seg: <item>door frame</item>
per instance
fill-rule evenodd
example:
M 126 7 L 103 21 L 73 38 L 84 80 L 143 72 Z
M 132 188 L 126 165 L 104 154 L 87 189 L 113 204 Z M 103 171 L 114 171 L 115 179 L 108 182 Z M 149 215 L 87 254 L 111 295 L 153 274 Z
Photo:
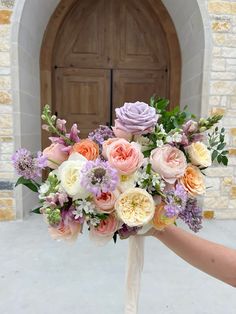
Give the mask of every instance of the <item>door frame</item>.
M 51 17 L 45 31 L 42 43 L 40 55 L 40 70 L 41 92 L 41 109 L 46 104 L 52 104 L 53 98 L 53 56 L 54 47 L 58 33 L 68 13 L 78 2 L 78 0 L 61 0 Z M 180 98 L 181 70 L 181 52 L 176 30 L 172 20 L 167 10 L 161 1 L 162 0 L 147 0 L 152 7 L 154 12 L 158 18 L 166 36 L 166 40 L 169 48 L 170 66 L 168 73 L 170 107 L 174 107 L 175 105 L 179 104 Z M 42 147 L 47 146 L 48 140 L 46 136 L 42 136 Z

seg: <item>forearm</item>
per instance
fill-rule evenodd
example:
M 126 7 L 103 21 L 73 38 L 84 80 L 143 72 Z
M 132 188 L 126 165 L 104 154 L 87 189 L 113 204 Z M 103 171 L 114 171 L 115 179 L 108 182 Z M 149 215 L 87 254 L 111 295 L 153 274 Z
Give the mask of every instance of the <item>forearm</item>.
M 155 232 L 154 235 L 156 237 L 179 256 L 189 263 L 195 267 L 212 276 L 233 286 L 236 286 L 236 251 L 223 246 L 198 237 L 187 232 L 181 229 L 174 226 L 169 226 L 162 232 Z

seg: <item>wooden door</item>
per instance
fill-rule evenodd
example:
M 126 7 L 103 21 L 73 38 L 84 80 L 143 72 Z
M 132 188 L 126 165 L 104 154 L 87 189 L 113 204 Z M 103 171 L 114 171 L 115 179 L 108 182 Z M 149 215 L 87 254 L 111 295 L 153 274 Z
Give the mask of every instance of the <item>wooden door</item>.
M 155 94 L 165 97 L 169 97 L 169 72 L 170 62 L 168 45 L 164 31 L 148 0 L 78 0 L 71 9 L 60 28 L 54 47 L 53 66 L 53 107 L 60 117 L 65 117 L 70 127 L 74 122 L 78 123 L 81 131 L 81 137 L 86 137 L 89 132 L 101 124 L 113 123 L 115 108 L 121 106 L 128 101 L 144 101 L 148 103 L 151 96 Z
M 86 137 L 90 131 L 96 128 L 101 124 L 105 125 L 109 124 L 110 118 L 110 71 L 105 69 L 89 69 L 67 68 L 57 68 L 55 72 L 55 111 L 60 113 L 60 115 L 66 120 L 68 125 L 71 126 L 75 123 L 77 123 L 81 132 L 80 134 L 81 138 Z

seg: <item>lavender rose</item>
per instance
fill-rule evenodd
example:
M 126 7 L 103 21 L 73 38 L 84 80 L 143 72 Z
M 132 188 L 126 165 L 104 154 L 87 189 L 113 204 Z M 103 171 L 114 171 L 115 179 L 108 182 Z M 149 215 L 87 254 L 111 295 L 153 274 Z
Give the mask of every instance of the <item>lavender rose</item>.
M 157 122 L 159 117 L 156 113 L 156 111 L 154 108 L 143 102 L 139 102 L 132 103 L 125 103 L 123 107 L 116 109 L 116 125 L 119 125 L 119 129 L 125 132 L 130 133 L 133 135 L 137 135 L 146 134 L 151 132 L 155 126 Z

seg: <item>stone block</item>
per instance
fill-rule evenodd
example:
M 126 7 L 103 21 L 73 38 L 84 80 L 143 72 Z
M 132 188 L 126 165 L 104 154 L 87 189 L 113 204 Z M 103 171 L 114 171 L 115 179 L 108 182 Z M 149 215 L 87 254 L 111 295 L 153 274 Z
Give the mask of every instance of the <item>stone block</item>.
M 231 187 L 230 195 L 232 199 L 236 199 L 236 185 Z
M 220 20 L 221 21 L 217 20 L 216 21 L 212 21 L 211 27 L 212 27 L 213 32 L 226 32 L 230 31 L 231 27 L 231 23 L 227 20 L 224 21 Z
M 10 67 L 10 53 L 8 52 L 0 52 L 0 67 Z
M 213 191 L 213 190 L 218 192 L 216 193 L 219 193 L 220 187 L 220 179 L 218 178 L 206 177 L 205 181 L 207 189 L 206 195 L 208 195 L 208 193 Z
M 236 148 L 232 148 L 230 149 L 229 150 L 229 155 L 231 156 L 235 156 L 236 158 Z
M 214 80 L 232 80 L 236 79 L 236 73 L 234 72 L 212 72 L 211 74 L 211 78 Z
M 4 91 L 0 91 L 0 104 L 11 104 L 12 102 L 12 95 L 9 93 Z
M 11 81 L 10 76 L 4 76 L 0 77 L 0 90 L 4 90 L 12 88 L 11 87 Z
M 222 184 L 226 186 L 231 186 L 233 183 L 233 177 L 226 177 L 224 178 L 223 179 Z
M 0 10 L 0 24 L 10 24 L 11 14 L 12 16 L 12 11 L 8 10 Z
M 214 57 L 220 57 L 221 56 L 221 52 L 222 48 L 220 47 L 213 47 L 212 54 Z
M 14 220 L 16 217 L 15 213 L 13 208 L 0 208 L 0 221 Z
M 13 199 L 11 198 L 1 198 L 0 201 L 0 208 L 6 208 L 13 207 Z
M 218 107 L 215 107 L 211 109 L 211 115 L 224 115 L 226 111 L 226 109 Z
M 235 209 L 236 211 L 236 199 L 232 199 L 234 200 L 229 200 L 229 206 L 228 204 L 229 208 Z
M 4 7 L 12 9 L 14 7 L 15 1 L 16 0 L 0 0 L 0 5 Z
M 236 58 L 236 49 L 234 48 L 224 47 L 220 48 L 222 49 L 221 52 L 222 57 L 229 58 Z
M 231 128 L 230 130 L 230 134 L 235 137 L 236 137 L 236 128 Z
M 220 105 L 221 97 L 219 96 L 210 96 L 209 99 L 209 104 L 212 106 L 219 106 Z
M 0 199 L 5 198 L 13 198 L 13 192 L 11 191 L 1 191 L 0 189 Z
M 232 10 L 231 2 L 227 1 L 210 1 L 208 4 L 208 9 L 209 13 L 220 14 L 231 14 Z
M 207 169 L 206 168 L 205 172 L 207 176 L 212 177 L 228 177 L 232 176 L 234 168 L 232 167 L 211 167 Z
M 13 126 L 13 122 L 12 115 L 8 114 L 3 114 L 1 115 L 0 116 L 0 124 L 1 128 L 12 128 Z
M 210 83 L 210 91 L 211 95 L 234 95 L 236 92 L 236 81 L 214 81 Z
M 225 59 L 221 58 L 213 58 L 212 63 L 212 70 L 215 71 L 225 71 L 226 68 L 226 64 Z
M 205 197 L 204 202 L 204 208 L 213 209 L 220 209 L 227 208 L 228 206 L 229 200 L 227 196 L 222 196 L 218 197 Z
M 234 109 L 236 109 L 236 96 L 231 96 L 230 99 L 231 108 Z

